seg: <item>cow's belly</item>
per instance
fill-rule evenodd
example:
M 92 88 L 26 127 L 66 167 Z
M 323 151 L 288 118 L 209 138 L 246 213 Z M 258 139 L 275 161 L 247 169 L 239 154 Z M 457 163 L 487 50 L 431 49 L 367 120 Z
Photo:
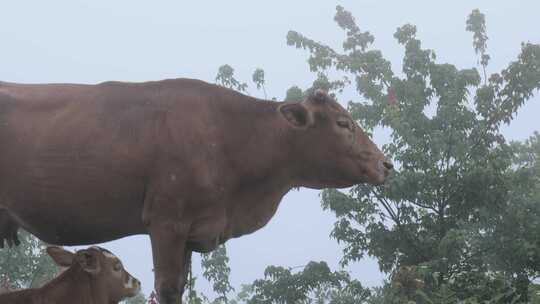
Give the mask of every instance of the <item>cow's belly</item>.
M 226 212 L 224 208 L 223 201 L 208 201 L 205 204 L 204 200 L 197 202 L 185 207 L 196 212 L 187 214 L 187 220 L 189 229 L 188 233 L 187 244 L 190 250 L 203 253 L 208 252 L 213 250 L 223 243 L 229 238 L 226 229 L 227 223 Z
M 142 178 L 123 173 L 113 167 L 93 166 L 84 163 L 67 165 L 52 162 L 19 170 L 9 183 L 4 184 L 8 190 L 2 195 L 0 204 L 5 206 L 22 227 L 46 242 L 54 244 L 73 245 L 92 244 L 111 240 L 130 235 L 144 233 L 144 227 L 142 223 L 142 212 L 145 186 Z
M 221 244 L 225 243 L 229 239 L 238 237 L 255 232 L 265 226 L 275 213 L 281 199 L 286 191 L 281 192 L 271 193 L 266 192 L 264 195 L 260 195 L 256 192 L 251 195 L 244 194 L 240 195 L 233 195 L 229 194 L 209 203 L 203 208 L 200 202 L 197 203 L 200 211 L 191 224 L 189 233 L 188 244 L 192 250 L 199 252 L 208 252 L 213 250 Z M 190 206 L 192 210 L 196 206 Z
M 93 202 L 88 200 L 84 202 L 73 201 L 72 207 L 60 206 L 64 209 L 58 212 L 55 204 L 33 204 L 27 201 L 24 206 L 31 206 L 32 210 L 16 207 L 9 210 L 21 226 L 44 241 L 52 244 L 65 245 L 80 245 L 100 243 L 131 235 L 144 233 L 145 229 L 140 219 L 141 209 L 137 206 L 137 202 L 133 202 L 131 209 L 123 208 L 117 208 L 126 203 L 121 201 L 107 201 Z M 93 204 L 82 207 L 81 203 Z M 100 213 L 95 211 L 100 209 Z
M 75 200 L 70 203 L 56 201 L 52 197 L 50 202 L 29 200 L 23 201 L 16 201 L 7 209 L 21 226 L 44 241 L 52 244 L 65 245 L 76 245 L 93 244 L 113 240 L 130 235 L 144 233 L 144 227 L 141 221 L 142 209 L 138 201 L 114 200 L 106 200 L 96 197 L 88 197 L 83 200 Z

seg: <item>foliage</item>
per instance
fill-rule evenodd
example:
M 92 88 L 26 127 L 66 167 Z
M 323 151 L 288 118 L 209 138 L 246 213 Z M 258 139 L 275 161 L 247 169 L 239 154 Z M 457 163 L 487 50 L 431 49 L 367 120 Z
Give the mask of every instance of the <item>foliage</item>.
M 247 83 L 243 83 L 237 80 L 234 76 L 234 70 L 231 66 L 226 64 L 219 67 L 217 75 L 215 80 L 218 84 L 228 88 L 234 89 L 241 92 L 245 92 L 247 88 Z M 264 84 L 264 79 L 263 82 Z
M 531 284 L 529 288 L 529 299 L 530 303 L 540 303 L 540 284 Z
M 529 278 L 539 277 L 540 271 L 540 134 L 535 132 L 528 140 L 522 143 L 512 143 L 513 154 L 512 167 L 508 175 L 508 182 L 511 186 L 508 194 L 511 199 L 504 201 L 500 212 L 488 222 L 480 233 L 474 235 L 479 248 L 486 250 L 481 256 L 494 268 L 512 276 L 512 287 L 525 299 L 531 283 Z
M 351 304 L 364 302 L 370 295 L 369 290 L 364 288 L 359 281 L 350 278 L 349 274 L 343 271 L 332 272 L 325 262 L 309 262 L 302 271 L 294 273 L 291 269 L 274 266 L 269 266 L 265 271 L 265 278 L 256 280 L 248 292 L 250 296 L 246 303 L 260 304 L 283 303 L 300 303 L 304 304 L 313 303 Z
M 235 289 L 230 284 L 229 280 L 230 270 L 228 263 L 229 259 L 226 253 L 226 247 L 222 245 L 210 253 L 202 254 L 202 265 L 204 270 L 203 275 L 207 280 L 213 284 L 213 290 L 220 296 L 211 303 L 227 303 L 228 301 L 227 294 Z
M 24 231 L 19 232 L 20 245 L 15 247 L 0 249 L 0 282 L 7 281 L 11 289 L 17 289 L 33 287 L 39 287 L 54 277 L 59 269 L 45 251 L 45 245 L 41 241 Z
M 489 62 L 490 56 L 486 53 L 487 47 L 487 43 L 488 37 L 486 33 L 485 15 L 481 13 L 478 9 L 474 9 L 469 16 L 466 23 L 466 30 L 473 33 L 473 45 L 476 53 L 480 55 L 479 62 L 483 69 L 484 78 L 486 81 L 487 77 L 486 68 Z
M 331 189 L 322 192 L 323 207 L 334 212 L 338 218 L 331 235 L 345 246 L 342 265 L 359 260 L 367 254 L 377 258 L 382 271 L 395 275 L 402 266 L 418 266 L 430 275 L 421 289 L 439 299 L 451 294 L 462 301 L 479 292 L 479 286 L 488 286 L 493 281 L 488 274 L 494 273 L 505 283 L 499 288 L 503 293 L 507 285 L 520 297 L 519 301 L 526 301 L 530 279 L 538 274 L 540 248 L 538 222 L 538 194 L 539 175 L 530 159 L 530 148 L 536 145 L 537 139 L 531 139 L 526 145 L 508 143 L 500 131 L 501 125 L 510 123 L 516 112 L 540 87 L 540 45 L 523 43 L 519 57 L 500 72 L 487 76 L 484 71 L 484 85 L 476 68 L 460 69 L 450 63 L 437 63 L 435 51 L 423 48 L 416 36 L 417 27 L 408 24 L 398 28 L 394 36 L 405 49 L 402 73 L 396 75 L 381 51 L 371 48 L 375 38 L 368 32 L 360 29 L 351 13 L 338 6 L 335 21 L 346 33 L 341 52 L 291 30 L 287 36 L 287 44 L 309 51 L 308 63 L 311 71 L 318 75 L 313 86 L 340 92 L 348 81 L 328 79 L 328 74 L 343 73 L 342 79 L 354 79 L 356 89 L 365 102 L 350 102 L 348 107 L 352 116 L 370 133 L 377 127 L 390 128 L 392 141 L 383 148 L 396 164 L 397 170 L 385 186 L 358 185 L 346 193 Z M 489 61 L 484 15 L 475 9 L 467 20 L 467 30 L 473 32 L 473 45 L 480 58 L 480 64 L 485 72 Z M 490 301 L 493 293 L 479 300 Z
M 285 102 L 286 101 L 301 101 L 304 95 L 302 89 L 301 89 L 297 86 L 291 86 L 286 92 Z
M 198 304 L 207 303 L 208 301 L 207 297 L 202 293 L 197 292 L 195 287 L 197 278 L 193 276 L 191 265 L 190 266 L 188 277 L 187 288 L 187 292 L 184 293 L 184 302 L 188 303 L 189 304 Z
M 253 285 L 249 284 L 242 284 L 240 290 L 236 295 L 236 299 L 231 299 L 229 303 L 234 304 L 247 303 L 250 297 L 253 293 Z
M 252 76 L 252 79 L 253 81 L 256 85 L 257 89 L 262 89 L 264 94 L 265 100 L 267 97 L 265 86 L 265 74 L 263 69 L 259 68 L 257 68 L 254 72 Z
M 129 298 L 126 299 L 119 303 L 126 304 L 145 304 L 147 303 L 147 299 L 145 297 L 143 293 L 139 292 L 136 296 Z

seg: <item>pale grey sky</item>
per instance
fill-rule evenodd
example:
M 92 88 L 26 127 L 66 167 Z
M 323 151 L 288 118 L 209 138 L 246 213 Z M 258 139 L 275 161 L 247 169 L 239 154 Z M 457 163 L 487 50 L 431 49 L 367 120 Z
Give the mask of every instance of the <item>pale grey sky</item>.
M 340 1 L 246 1 L 180 1 L 104 0 L 6 1 L 0 7 L 0 80 L 18 82 L 69 82 L 94 83 L 109 80 L 140 81 L 177 77 L 197 78 L 213 82 L 219 65 L 228 64 L 234 67 L 238 78 L 250 83 L 252 71 L 258 67 L 265 69 L 268 95 L 283 98 L 285 90 L 293 84 L 306 88 L 314 79 L 306 63 L 307 53 L 286 46 L 285 37 L 289 30 L 296 30 L 312 38 L 339 47 L 344 36 L 333 20 L 336 5 L 341 5 L 353 13 L 362 29 L 371 31 L 376 37 L 375 44 L 392 63 L 395 71 L 400 69 L 403 50 L 392 37 L 396 28 L 408 22 L 418 26 L 418 35 L 426 48 L 436 49 L 439 61 L 453 63 L 462 68 L 476 66 L 476 59 L 471 43 L 471 34 L 465 31 L 465 19 L 472 9 L 478 8 L 486 14 L 491 60 L 489 72 L 499 71 L 518 55 L 521 41 L 540 43 L 538 24 L 539 1 L 495 1 L 491 0 L 419 1 L 360 0 Z M 333 225 L 333 216 L 321 209 L 317 191 L 303 189 L 287 195 L 274 219 L 263 229 L 251 235 L 228 242 L 227 246 L 231 260 L 232 282 L 236 287 L 261 277 L 267 265 L 293 266 L 306 264 L 310 260 L 325 260 L 336 270 L 341 252 L 336 242 L 328 237 Z M 134 236 L 103 245 L 122 258 L 130 272 L 141 279 L 146 295 L 153 287 L 152 260 L 147 236 Z M 536 98 L 523 107 L 513 125 L 505 128 L 506 135 L 514 139 L 523 139 L 539 128 L 540 98 Z M 348 270 L 368 286 L 378 285 L 384 276 L 379 273 L 376 262 L 370 259 L 350 266 Z M 388 140 L 385 131 L 375 134 L 375 141 L 380 144 Z M 348 91 L 341 101 L 358 100 L 358 95 Z M 195 275 L 200 276 L 199 257 L 195 255 Z M 262 93 L 250 86 L 249 93 L 261 97 Z M 207 293 L 209 285 L 199 280 L 201 288 Z

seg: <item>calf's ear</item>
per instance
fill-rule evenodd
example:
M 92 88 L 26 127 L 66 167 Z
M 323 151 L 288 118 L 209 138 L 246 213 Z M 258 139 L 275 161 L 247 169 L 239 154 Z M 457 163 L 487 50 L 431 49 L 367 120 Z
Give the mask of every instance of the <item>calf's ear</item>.
M 75 261 L 76 260 L 83 270 L 89 273 L 93 274 L 97 274 L 101 271 L 101 267 L 99 259 L 98 254 L 96 251 L 92 250 L 81 250 L 76 253 Z
M 49 246 L 45 249 L 49 255 L 58 266 L 65 267 L 69 267 L 73 264 L 73 260 L 75 255 L 72 252 L 68 251 L 61 247 L 57 246 Z
M 307 127 L 309 120 L 309 115 L 308 111 L 304 105 L 300 103 L 287 103 L 280 106 L 279 109 L 280 112 L 289 123 L 296 127 Z

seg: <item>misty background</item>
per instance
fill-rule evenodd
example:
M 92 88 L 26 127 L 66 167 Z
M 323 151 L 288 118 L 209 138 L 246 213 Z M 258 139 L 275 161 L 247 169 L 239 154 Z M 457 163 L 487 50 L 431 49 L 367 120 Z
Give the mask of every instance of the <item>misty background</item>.
M 2 1 L 0 8 L 0 81 L 31 83 L 71 82 L 78 83 L 96 83 L 109 80 L 130 81 L 143 81 L 182 77 L 194 78 L 214 82 L 219 65 L 230 64 L 235 70 L 235 77 L 249 84 L 248 93 L 253 96 L 264 97 L 251 81 L 251 75 L 256 68 L 264 68 L 268 95 L 282 101 L 287 89 L 293 85 L 307 89 L 317 76 L 310 72 L 306 61 L 307 53 L 286 45 L 285 36 L 290 29 L 338 48 L 344 36 L 333 20 L 336 4 L 352 12 L 362 30 L 369 30 L 375 37 L 374 48 L 380 49 L 385 57 L 390 60 L 394 71 L 400 71 L 403 49 L 393 37 L 396 27 L 409 23 L 416 25 L 423 47 L 436 50 L 438 62 L 450 62 L 461 68 L 477 66 L 470 33 L 465 31 L 466 16 L 477 7 L 486 15 L 489 51 L 491 58 L 488 73 L 499 71 L 518 56 L 521 42 L 539 43 L 538 18 L 540 1 L 367 1 L 196 1 L 93 1 L 61 0 L 55 1 Z M 240 285 L 261 277 L 266 266 L 277 265 L 291 267 L 303 265 L 310 261 L 327 261 L 332 269 L 337 269 L 341 254 L 340 246 L 329 237 L 334 221 L 334 215 L 321 209 L 319 191 L 303 189 L 292 191 L 286 196 L 273 220 L 258 232 L 227 242 L 231 270 L 231 283 L 238 289 Z M 148 236 L 133 236 L 101 245 L 120 256 L 129 272 L 141 280 L 146 296 L 153 288 L 152 258 Z M 539 129 L 540 104 L 536 96 L 522 107 L 512 125 L 504 128 L 507 138 L 523 140 Z M 379 270 L 375 260 L 366 259 L 347 267 L 351 274 L 367 286 L 379 285 L 385 277 Z M 199 254 L 193 254 L 194 275 L 198 277 L 197 288 L 207 294 L 212 294 L 210 286 L 202 279 Z M 345 91 L 339 101 L 344 105 L 350 100 L 360 100 L 355 92 Z M 388 141 L 387 132 L 379 129 L 374 136 L 375 143 L 382 144 Z

